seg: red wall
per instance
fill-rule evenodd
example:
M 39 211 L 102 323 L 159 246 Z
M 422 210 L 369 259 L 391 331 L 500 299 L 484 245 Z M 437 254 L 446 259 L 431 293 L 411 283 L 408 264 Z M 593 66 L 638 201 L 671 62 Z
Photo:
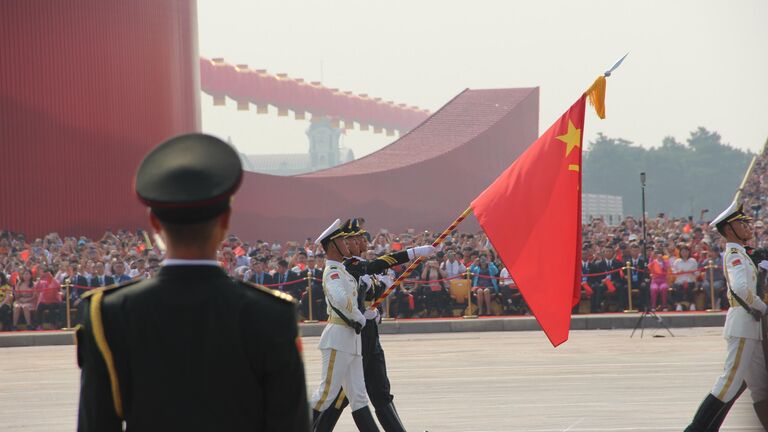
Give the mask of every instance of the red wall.
M 33 237 L 54 231 L 64 234 L 101 235 L 106 227 L 144 227 L 146 216 L 132 192 L 132 180 L 136 167 L 147 150 L 170 136 L 199 129 L 199 59 L 197 47 L 196 0 L 1 0 L 0 5 L 0 175 L 0 228 L 24 232 Z
M 156 144 L 178 133 L 200 130 L 196 0 L 0 0 L 0 227 L 38 237 L 55 230 L 63 235 L 101 236 L 106 228 L 146 228 L 146 214 L 132 192 L 132 177 L 143 155 Z M 538 125 L 538 89 L 500 89 L 489 91 L 465 91 L 422 124 L 389 147 L 360 160 L 319 173 L 295 177 L 277 177 L 249 172 L 235 201 L 232 231 L 247 239 L 288 240 L 315 236 L 335 218 L 366 216 L 370 228 L 387 227 L 398 232 L 410 227 L 433 230 L 445 226 L 536 138 Z M 477 228 L 470 219 L 461 228 Z M 371 163 L 383 169 L 371 169 Z

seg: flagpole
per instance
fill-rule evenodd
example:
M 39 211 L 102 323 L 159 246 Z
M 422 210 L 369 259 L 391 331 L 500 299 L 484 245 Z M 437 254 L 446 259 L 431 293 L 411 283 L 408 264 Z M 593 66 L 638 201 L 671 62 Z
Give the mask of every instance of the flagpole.
M 598 77 L 592 85 L 585 91 L 598 116 L 603 120 L 605 117 L 605 99 L 606 79 L 623 61 L 627 55 L 625 55 L 607 71 Z M 417 257 L 408 267 L 393 283 L 370 307 L 372 309 L 378 307 L 394 290 L 407 277 L 414 271 L 423 260 L 423 257 Z M 431 245 L 435 247 L 439 246 L 448 235 L 467 217 L 472 213 L 472 207 L 470 206 L 447 228 L 438 237 Z
M 380 305 L 394 290 L 399 284 L 413 272 L 424 259 L 424 257 L 419 257 L 412 262 L 407 268 L 393 283 L 390 287 L 385 290 L 382 294 L 370 307 L 370 309 L 374 309 Z M 437 248 L 451 232 L 472 213 L 472 207 L 470 206 L 455 220 L 433 241 L 432 246 Z

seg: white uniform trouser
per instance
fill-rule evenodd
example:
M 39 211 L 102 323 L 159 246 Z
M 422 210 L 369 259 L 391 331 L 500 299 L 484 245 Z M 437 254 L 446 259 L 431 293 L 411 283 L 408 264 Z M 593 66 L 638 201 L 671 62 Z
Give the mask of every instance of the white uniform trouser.
M 362 360 L 362 356 L 340 351 L 333 349 L 321 349 L 322 361 L 322 372 L 320 385 L 311 397 L 310 404 L 313 410 L 324 411 L 334 402 L 339 390 L 343 387 L 350 404 L 352 412 L 365 407 L 369 404 L 364 379 Z
M 761 340 L 733 337 L 726 337 L 728 351 L 723 375 L 718 378 L 711 392 L 713 396 L 724 402 L 728 402 L 733 399 L 744 381 L 750 390 L 754 402 L 759 402 L 768 399 L 768 374 L 766 370 L 764 354 Z

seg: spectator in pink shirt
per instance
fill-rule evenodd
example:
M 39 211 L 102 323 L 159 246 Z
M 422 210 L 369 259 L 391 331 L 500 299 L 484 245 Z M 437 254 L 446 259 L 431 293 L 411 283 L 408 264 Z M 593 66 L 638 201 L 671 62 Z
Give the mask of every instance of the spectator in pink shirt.
M 661 294 L 662 301 L 661 306 L 666 312 L 667 308 L 667 298 L 668 288 L 667 277 L 669 270 L 669 263 L 664 257 L 661 249 L 656 249 L 650 260 L 648 267 L 651 275 L 650 294 L 651 292 L 651 308 L 656 311 L 657 307 L 657 303 L 658 295 Z

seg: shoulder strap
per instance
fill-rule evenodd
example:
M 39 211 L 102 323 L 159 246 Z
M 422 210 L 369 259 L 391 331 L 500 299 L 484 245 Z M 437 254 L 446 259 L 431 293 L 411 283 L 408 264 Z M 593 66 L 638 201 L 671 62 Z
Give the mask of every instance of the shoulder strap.
M 122 288 L 128 286 L 132 285 L 139 282 L 144 279 L 136 277 L 138 278 L 131 279 L 122 283 L 117 283 L 109 285 L 102 287 L 97 287 L 89 290 L 82 294 L 81 299 L 85 299 L 89 297 L 93 296 L 97 293 L 106 291 L 110 291 Z
M 354 329 L 357 334 L 361 334 L 362 326 L 360 323 L 352 321 L 338 309 L 329 301 L 327 303 L 332 309 L 339 317 L 346 324 L 353 329 Z
M 275 297 L 276 298 L 292 304 L 296 304 L 297 302 L 295 298 L 289 294 L 273 289 L 248 281 L 236 280 L 240 283 L 250 288 L 254 288 L 264 293 Z

